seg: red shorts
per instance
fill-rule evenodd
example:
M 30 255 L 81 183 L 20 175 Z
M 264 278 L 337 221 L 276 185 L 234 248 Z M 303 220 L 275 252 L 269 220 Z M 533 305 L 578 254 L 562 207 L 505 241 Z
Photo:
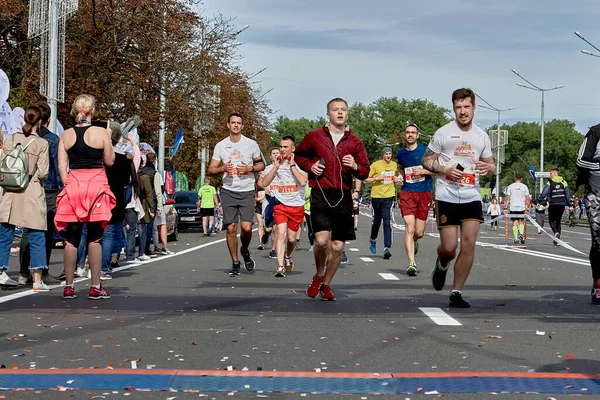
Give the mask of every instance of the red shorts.
M 274 214 L 274 220 L 276 225 L 283 223 L 287 223 L 288 229 L 297 232 L 304 218 L 304 206 L 288 206 L 280 203 L 273 206 Z
M 415 192 L 401 191 L 400 200 L 400 207 L 402 216 L 407 216 L 411 215 L 422 221 L 426 221 L 431 204 L 431 196 L 430 192 Z

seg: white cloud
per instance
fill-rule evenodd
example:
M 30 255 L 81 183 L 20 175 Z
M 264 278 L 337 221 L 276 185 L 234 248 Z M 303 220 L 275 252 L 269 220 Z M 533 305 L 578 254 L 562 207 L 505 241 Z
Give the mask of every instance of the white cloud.
M 600 60 L 581 54 L 579 50 L 590 48 L 573 34 L 576 29 L 587 35 L 587 39 L 600 45 L 600 34 L 595 35 L 600 9 L 593 0 L 581 0 L 573 4 L 555 0 L 508 0 L 492 3 L 471 0 L 403 2 L 389 0 L 303 1 L 276 0 L 230 1 L 207 0 L 204 5 L 205 15 L 217 13 L 235 17 L 239 27 L 250 23 L 250 28 L 240 35 L 242 59 L 239 66 L 250 73 L 269 68 L 257 77 L 265 91 L 275 87 L 268 95 L 271 108 L 291 117 L 316 117 L 324 114 L 325 103 L 332 97 L 341 96 L 352 102 L 369 103 L 382 96 L 429 99 L 442 106 L 450 107 L 450 94 L 455 88 L 465 86 L 473 88 L 498 108 L 514 107 L 518 109 L 502 116 L 503 121 L 540 121 L 540 94 L 515 86 L 519 79 L 509 71 L 514 68 L 537 85 L 547 87 L 563 84 L 564 88 L 546 95 L 546 120 L 557 118 L 573 120 L 582 133 L 600 119 L 600 88 L 597 77 L 600 66 Z M 497 114 L 478 110 L 477 118 L 482 127 L 495 123 Z

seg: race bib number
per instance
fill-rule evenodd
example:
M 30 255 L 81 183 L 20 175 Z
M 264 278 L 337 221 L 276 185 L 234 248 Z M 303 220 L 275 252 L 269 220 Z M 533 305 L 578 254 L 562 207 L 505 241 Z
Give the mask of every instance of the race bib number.
M 405 169 L 405 177 L 404 179 L 406 183 L 416 183 L 421 182 L 425 180 L 425 179 L 424 175 L 414 174 L 414 167 L 408 167 L 406 168 Z
M 281 185 L 279 186 L 278 187 L 278 192 L 281 194 L 290 193 L 294 193 L 298 192 L 298 186 L 296 185 Z
M 463 166 L 464 168 L 462 178 L 458 179 L 454 179 L 447 175 L 446 180 L 458 185 L 460 187 L 466 187 L 470 188 L 475 187 L 478 182 L 478 174 L 475 168 L 475 164 L 468 164 Z
M 383 184 L 389 184 L 393 182 L 394 180 L 394 172 L 392 171 L 385 171 L 381 173 L 384 177 L 383 182 Z

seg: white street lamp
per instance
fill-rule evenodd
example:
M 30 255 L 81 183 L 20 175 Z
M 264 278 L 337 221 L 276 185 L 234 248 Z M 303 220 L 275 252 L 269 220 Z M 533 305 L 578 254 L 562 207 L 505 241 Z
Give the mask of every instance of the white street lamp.
M 545 92 L 550 91 L 556 90 L 564 87 L 564 85 L 561 85 L 550 88 L 541 88 L 535 85 L 526 79 L 521 75 L 514 69 L 511 69 L 512 72 L 519 77 L 529 85 L 525 85 L 517 82 L 517 86 L 529 89 L 535 91 L 541 92 L 541 143 L 540 166 L 540 172 L 544 171 L 544 113 L 545 101 L 544 103 Z M 540 178 L 540 193 L 543 189 L 543 178 Z
M 496 170 L 496 186 L 495 184 L 496 192 L 496 196 L 499 200 L 500 196 L 500 160 L 500 116 L 501 112 L 511 111 L 516 109 L 516 107 L 512 107 L 504 109 L 499 109 L 493 106 L 479 95 L 476 92 L 476 96 L 486 104 L 478 104 L 477 106 L 488 110 L 497 112 L 498 117 L 497 122 L 497 140 L 496 147 L 497 145 Z

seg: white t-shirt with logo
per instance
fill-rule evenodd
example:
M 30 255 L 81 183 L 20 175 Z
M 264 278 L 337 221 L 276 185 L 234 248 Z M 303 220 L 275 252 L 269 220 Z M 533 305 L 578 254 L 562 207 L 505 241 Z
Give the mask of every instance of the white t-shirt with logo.
M 459 204 L 472 202 L 481 200 L 480 194 L 479 177 L 475 170 L 475 163 L 482 158 L 487 158 L 492 156 L 490 139 L 486 132 L 473 124 L 469 131 L 462 131 L 455 121 L 451 122 L 440 128 L 435 132 L 433 140 L 428 146 L 431 151 L 440 154 L 438 161 L 441 166 L 461 165 L 463 169 L 463 178 L 457 182 L 442 172 L 437 174 L 435 200 Z
M 526 210 L 526 197 L 530 195 L 529 191 L 527 186 L 520 182 L 516 182 L 508 186 L 508 195 L 510 196 L 510 200 L 509 211 L 522 211 Z
M 261 156 L 260 150 L 258 144 L 253 140 L 241 135 L 240 139 L 237 143 L 233 143 L 229 137 L 225 138 L 216 145 L 214 149 L 212 159 L 220 161 L 224 164 L 231 161 L 234 167 L 232 174 L 224 171 L 223 180 L 223 188 L 227 190 L 239 192 L 255 191 L 255 175 L 251 172 L 244 174 L 238 174 L 236 167 L 244 163 L 247 165 L 253 165 L 253 159 Z
M 304 207 L 305 203 L 305 186 L 300 186 L 293 173 L 289 161 L 286 161 L 280 165 L 272 181 L 269 186 L 269 190 L 271 191 L 271 196 L 273 196 L 281 203 L 288 206 L 300 206 Z M 273 164 L 269 164 L 261 174 L 262 177 L 266 176 L 273 168 Z M 296 166 L 292 168 L 298 168 L 297 164 Z M 297 169 L 301 172 L 303 170 Z

